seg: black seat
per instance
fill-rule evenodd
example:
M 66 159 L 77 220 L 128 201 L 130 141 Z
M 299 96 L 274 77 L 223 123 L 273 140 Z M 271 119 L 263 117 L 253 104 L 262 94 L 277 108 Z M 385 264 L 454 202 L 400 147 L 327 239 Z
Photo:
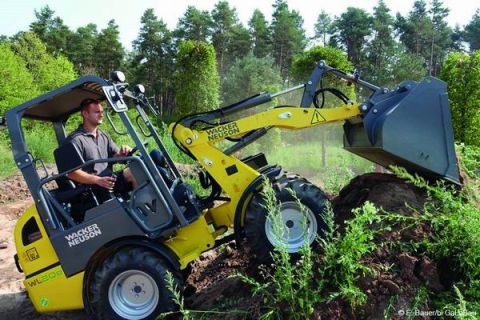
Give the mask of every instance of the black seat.
M 82 222 L 86 211 L 98 205 L 98 202 L 90 187 L 86 185 L 77 184 L 64 175 L 56 180 L 58 188 L 52 191 L 53 196 L 60 202 L 65 204 L 69 204 L 70 213 L 73 219 L 77 222 Z M 53 152 L 58 171 L 60 174 L 83 164 L 84 161 L 77 149 L 71 142 L 65 142 Z

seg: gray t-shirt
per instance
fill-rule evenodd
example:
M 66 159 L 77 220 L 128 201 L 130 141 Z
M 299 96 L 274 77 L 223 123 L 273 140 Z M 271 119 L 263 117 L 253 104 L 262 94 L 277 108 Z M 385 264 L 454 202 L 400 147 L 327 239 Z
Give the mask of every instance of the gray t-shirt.
M 120 150 L 109 135 L 97 128 L 97 137 L 95 138 L 93 134 L 86 132 L 82 125 L 81 125 L 67 137 L 67 142 L 71 142 L 77 149 L 85 162 L 91 160 L 110 158 Z M 109 167 L 108 163 L 104 162 L 102 163 L 98 163 L 83 168 L 87 173 L 99 175 L 100 174 Z

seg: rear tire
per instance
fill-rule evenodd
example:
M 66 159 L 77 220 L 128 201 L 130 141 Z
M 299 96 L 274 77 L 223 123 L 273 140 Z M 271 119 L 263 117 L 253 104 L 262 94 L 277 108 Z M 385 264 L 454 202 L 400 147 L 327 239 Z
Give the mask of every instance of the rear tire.
M 181 288 L 182 282 L 178 272 L 168 267 L 165 262 L 151 251 L 140 248 L 125 249 L 116 253 L 104 261 L 102 265 L 95 271 L 89 284 L 90 292 L 89 304 L 96 319 L 102 320 L 121 319 L 135 320 L 140 319 L 157 319 L 160 313 L 174 311 L 178 308 L 173 301 L 173 296 L 167 287 L 166 272 L 171 271 L 177 288 Z
M 317 236 L 321 236 L 326 229 L 326 225 L 322 216 L 326 207 L 328 200 L 323 191 L 304 178 L 297 175 L 285 175 L 273 181 L 272 187 L 274 188 L 283 224 L 283 228 L 280 236 L 276 235 L 273 229 L 273 224 L 267 217 L 269 212 L 264 208 L 265 200 L 262 193 L 257 193 L 253 196 L 251 201 L 247 208 L 245 219 L 245 233 L 247 240 L 247 246 L 251 248 L 260 263 L 266 263 L 271 261 L 271 253 L 275 247 L 279 247 L 279 241 L 284 243 L 288 252 L 295 257 L 307 241 L 312 248 L 316 244 L 315 240 Z M 303 213 L 297 202 L 288 189 L 292 190 L 305 209 Z

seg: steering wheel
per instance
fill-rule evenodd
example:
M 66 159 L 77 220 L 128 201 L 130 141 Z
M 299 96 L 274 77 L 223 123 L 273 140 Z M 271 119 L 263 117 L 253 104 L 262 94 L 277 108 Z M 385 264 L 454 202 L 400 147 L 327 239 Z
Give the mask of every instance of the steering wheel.
M 135 147 L 131 149 L 131 151 L 125 156 L 129 157 L 136 153 L 138 151 L 138 147 L 136 145 Z M 146 148 L 148 146 L 149 142 L 147 141 L 148 142 L 143 142 L 143 146 Z

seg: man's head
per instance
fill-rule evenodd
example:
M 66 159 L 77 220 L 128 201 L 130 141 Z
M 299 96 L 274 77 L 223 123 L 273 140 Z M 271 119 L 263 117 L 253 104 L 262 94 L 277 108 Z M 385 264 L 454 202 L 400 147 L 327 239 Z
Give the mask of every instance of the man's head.
M 88 98 L 82 101 L 80 107 L 81 105 L 81 113 L 83 120 L 84 125 L 87 124 L 87 125 L 95 127 L 101 124 L 103 120 L 103 108 L 99 100 Z

